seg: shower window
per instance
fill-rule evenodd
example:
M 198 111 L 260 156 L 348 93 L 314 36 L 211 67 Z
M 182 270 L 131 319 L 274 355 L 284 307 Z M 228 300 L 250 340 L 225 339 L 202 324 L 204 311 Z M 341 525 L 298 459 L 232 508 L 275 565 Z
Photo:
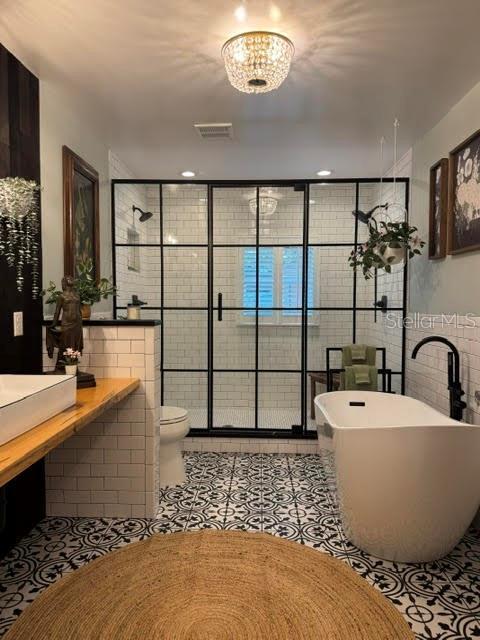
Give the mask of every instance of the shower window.
M 259 272 L 258 293 L 259 319 L 263 319 L 263 324 L 299 324 L 302 315 L 303 251 L 302 247 L 259 247 Z M 255 309 L 257 296 L 256 265 L 256 247 L 243 248 L 241 255 L 241 305 L 243 309 L 240 315 L 242 320 L 254 319 L 256 314 Z M 315 307 L 314 295 L 318 288 L 318 279 L 315 267 L 315 256 L 312 246 L 308 250 L 308 307 Z M 310 308 L 307 313 L 311 319 L 314 314 Z
M 275 265 L 275 256 L 274 249 L 269 247 L 263 247 L 259 249 L 259 283 L 258 306 L 262 308 L 259 312 L 259 317 L 266 318 L 273 318 L 273 312 L 272 307 L 276 306 L 275 301 L 275 292 L 276 288 L 275 277 L 276 270 Z M 242 276 L 242 306 L 245 308 L 241 315 L 245 318 L 249 317 L 254 319 L 256 314 L 255 310 L 257 294 L 256 261 L 256 248 L 244 248 L 243 253 Z
M 281 314 L 284 318 L 301 317 L 302 313 L 302 283 L 303 261 L 303 249 L 296 247 L 287 247 L 280 250 L 281 266 L 281 300 L 279 304 L 282 308 Z M 308 275 L 307 298 L 307 307 L 314 307 L 314 293 L 317 288 L 317 275 L 315 269 L 315 262 L 313 248 L 309 246 L 308 251 Z M 307 316 L 314 315 L 310 309 Z

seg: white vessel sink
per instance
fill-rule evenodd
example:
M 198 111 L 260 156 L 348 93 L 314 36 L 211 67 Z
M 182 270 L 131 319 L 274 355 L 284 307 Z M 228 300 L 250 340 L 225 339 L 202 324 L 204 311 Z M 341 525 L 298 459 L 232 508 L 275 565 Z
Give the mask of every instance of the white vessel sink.
M 0 376 L 0 446 L 45 421 L 76 403 L 76 377 L 64 375 L 14 375 L 6 374 Z

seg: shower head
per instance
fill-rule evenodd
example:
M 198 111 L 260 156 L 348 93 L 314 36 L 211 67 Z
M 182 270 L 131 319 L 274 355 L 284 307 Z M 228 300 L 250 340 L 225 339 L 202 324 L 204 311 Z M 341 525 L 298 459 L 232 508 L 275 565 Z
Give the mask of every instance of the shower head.
M 353 211 L 352 213 L 361 223 L 368 224 L 374 213 L 378 209 L 388 209 L 388 203 L 382 205 L 378 205 L 367 212 L 358 209 Z
M 148 220 L 153 216 L 153 212 L 144 211 L 140 208 L 134 205 L 132 205 L 132 211 L 134 214 L 137 210 L 141 214 L 139 218 L 139 221 L 143 223 L 144 222 Z
M 372 213 L 368 212 L 366 213 L 361 210 L 356 210 L 351 213 L 359 220 L 359 221 L 366 224 L 368 223 Z

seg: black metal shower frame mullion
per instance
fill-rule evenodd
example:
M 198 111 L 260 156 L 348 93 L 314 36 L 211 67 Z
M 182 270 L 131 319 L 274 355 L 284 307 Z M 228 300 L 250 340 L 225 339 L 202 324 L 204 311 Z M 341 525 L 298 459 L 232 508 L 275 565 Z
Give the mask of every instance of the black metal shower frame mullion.
M 185 311 L 204 312 L 208 311 L 208 307 L 167 306 L 163 307 L 165 311 Z M 308 307 L 308 311 L 353 311 L 353 306 L 343 307 L 317 307 Z M 222 311 L 255 311 L 254 307 L 238 307 L 222 305 Z M 260 311 L 280 311 L 285 310 L 285 307 L 262 307 L 258 307 Z M 356 306 L 357 311 L 374 312 L 373 307 Z M 403 311 L 403 306 L 398 307 L 385 307 L 386 311 Z M 160 311 L 162 307 L 158 306 L 147 306 L 146 310 Z M 288 311 L 302 311 L 302 307 L 288 307 Z M 281 326 L 300 326 L 301 322 L 299 323 L 286 323 Z M 118 305 L 116 309 L 127 309 L 127 306 Z M 219 308 L 214 305 L 213 310 L 215 311 Z
M 116 319 L 117 317 L 117 301 L 116 288 L 117 284 L 116 269 L 116 229 L 115 210 L 116 212 L 115 203 L 115 186 L 112 180 L 110 193 L 111 213 L 111 232 L 112 254 L 112 281 L 114 288 L 115 292 L 113 296 L 113 318 Z
M 255 385 L 254 427 L 257 431 L 259 427 L 258 421 L 259 413 L 258 401 L 259 403 L 259 330 L 259 309 L 260 295 L 259 291 L 260 283 L 260 246 L 259 242 L 260 222 L 260 189 L 257 185 L 256 190 L 256 240 L 255 244 L 256 260 L 256 271 L 255 275 L 256 279 L 255 312 Z
M 403 305 L 402 314 L 402 343 L 401 366 L 402 371 L 401 384 L 401 392 L 404 396 L 406 389 L 406 382 L 405 378 L 406 374 L 405 367 L 406 369 L 406 319 L 408 312 L 408 273 L 409 257 L 407 252 L 403 269 L 403 297 L 402 301 Z M 410 187 L 410 182 L 407 182 L 405 186 L 405 220 L 408 224 L 409 220 Z
M 352 303 L 353 307 L 352 328 L 352 341 L 355 345 L 356 341 L 357 327 L 357 269 L 353 269 L 353 298 Z M 359 216 L 355 215 L 354 232 L 354 250 L 356 254 L 358 245 L 358 217 Z M 355 211 L 359 210 L 359 195 L 360 187 L 359 182 L 356 182 L 355 187 Z
M 306 378 L 307 374 L 308 342 L 308 288 L 309 246 L 309 203 L 310 193 L 309 184 L 304 185 L 303 214 L 303 250 L 302 273 L 302 313 L 301 317 L 302 321 L 301 334 L 301 395 L 300 399 L 301 405 L 301 422 L 302 434 L 305 435 L 307 428 L 307 383 Z
M 208 373 L 208 368 L 185 368 L 165 367 L 165 372 L 174 372 L 197 373 Z M 301 374 L 302 370 L 301 368 L 297 369 L 265 369 L 259 368 L 258 371 L 266 374 L 271 373 Z M 253 369 L 243 368 L 214 368 L 212 371 L 222 373 L 252 373 Z M 327 373 L 328 369 L 326 368 L 322 370 L 314 369 L 307 369 L 306 373 Z M 391 370 L 391 375 L 401 375 L 403 371 L 399 370 Z
M 158 242 L 159 243 L 115 243 L 114 246 L 117 247 L 160 248 L 162 245 L 169 249 L 196 248 L 203 248 L 208 249 L 208 243 L 186 243 L 178 242 L 174 244 Z M 255 243 L 218 243 L 216 242 L 212 244 L 214 248 L 255 248 Z M 354 247 L 354 242 L 335 243 L 329 242 L 311 242 L 308 246 L 315 247 Z M 260 243 L 258 245 L 262 248 L 303 247 L 303 243 Z
M 368 178 L 331 178 L 297 179 L 293 178 L 289 179 L 269 180 L 212 180 L 207 179 L 203 180 L 199 179 L 194 180 L 190 179 L 140 179 L 116 178 L 111 180 L 112 184 L 126 184 L 163 185 L 201 185 L 217 187 L 249 187 L 253 188 L 265 186 L 268 187 L 278 187 L 295 186 L 307 184 L 320 185 L 353 184 L 357 183 L 361 184 L 380 183 L 381 179 L 385 183 L 392 183 L 396 180 L 396 184 L 405 184 L 409 182 L 409 178 L 403 177 L 383 177 L 376 176 Z
M 214 310 L 213 300 L 214 292 L 214 265 L 213 242 L 214 227 L 213 212 L 213 186 L 208 184 L 207 193 L 207 240 L 208 244 L 207 255 L 207 303 L 208 307 L 207 330 L 207 430 L 209 432 L 213 432 L 214 392 L 214 320 L 213 316 Z
M 161 323 L 160 332 L 160 350 L 161 348 L 160 359 L 161 401 L 161 405 L 164 406 L 165 388 L 164 347 L 165 336 L 164 315 L 165 300 L 164 295 L 164 276 L 165 272 L 164 265 L 164 232 L 163 215 L 164 211 L 163 206 L 163 189 L 162 184 L 159 184 L 159 231 L 161 243 L 160 246 L 160 269 L 161 273 L 160 284 L 160 319 Z

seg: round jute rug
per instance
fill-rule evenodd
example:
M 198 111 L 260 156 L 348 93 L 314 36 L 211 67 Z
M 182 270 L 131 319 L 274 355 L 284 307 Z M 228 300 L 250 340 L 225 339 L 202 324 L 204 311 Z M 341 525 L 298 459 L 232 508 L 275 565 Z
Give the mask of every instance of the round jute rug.
M 88 564 L 52 585 L 29 606 L 5 636 L 7 640 L 334 640 L 410 640 L 414 637 L 406 622 L 390 602 L 341 561 L 296 543 L 266 534 L 205 530 L 204 531 L 156 535 L 145 541 L 128 545 Z

